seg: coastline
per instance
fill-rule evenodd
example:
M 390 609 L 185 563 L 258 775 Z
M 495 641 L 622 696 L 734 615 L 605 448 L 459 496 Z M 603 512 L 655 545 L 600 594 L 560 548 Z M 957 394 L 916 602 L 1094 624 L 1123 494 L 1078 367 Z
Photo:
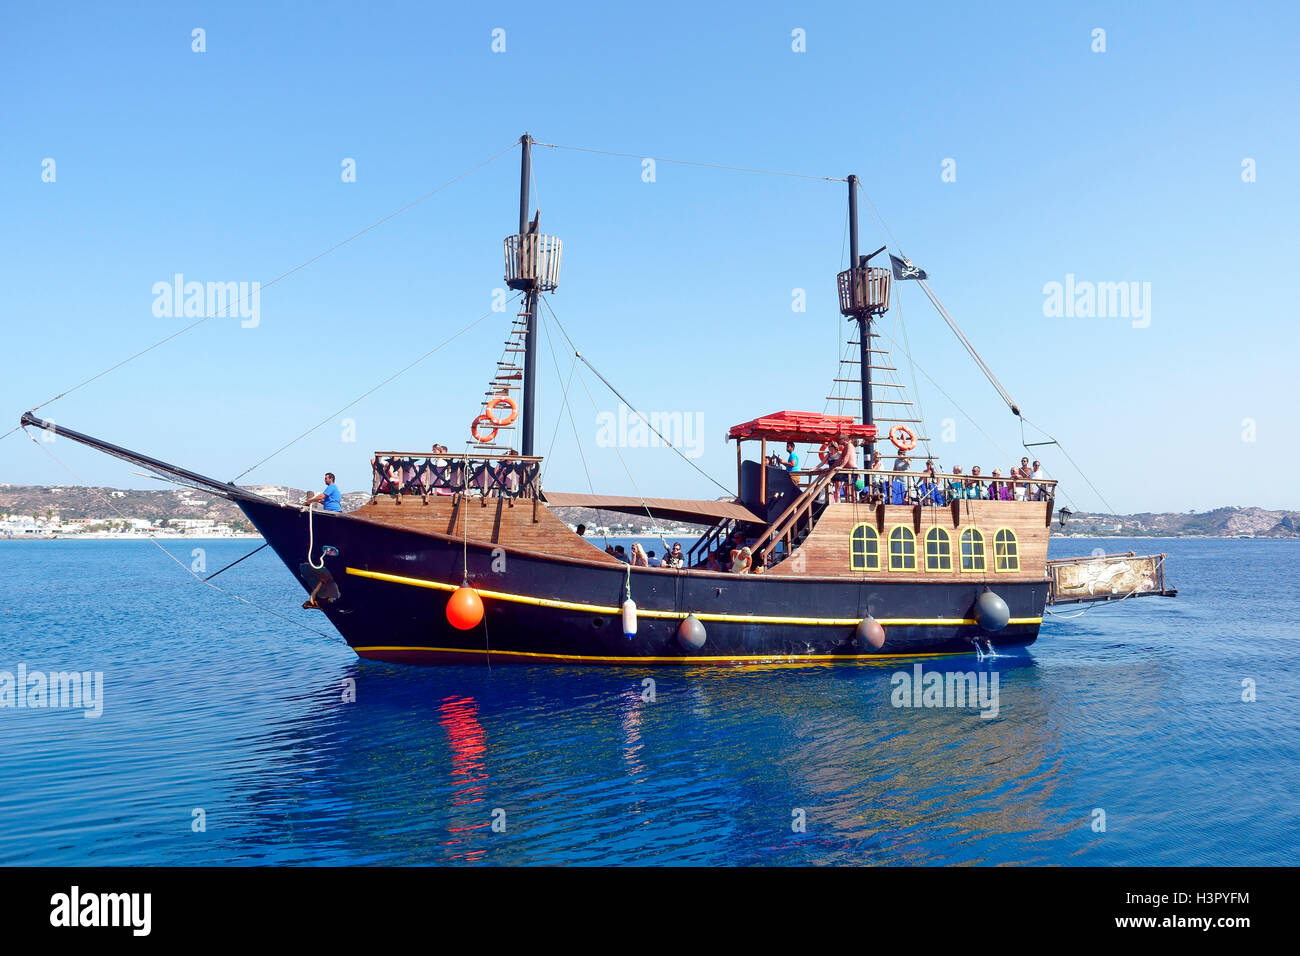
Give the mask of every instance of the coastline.
M 0 536 L 0 542 L 17 541 L 47 541 L 58 540 L 62 541 L 85 540 L 146 541 L 157 539 L 169 540 L 219 541 L 224 540 L 263 540 L 262 535 L 255 533 L 234 533 L 226 535 L 196 535 L 159 533 L 155 534 L 133 534 L 85 533 L 80 534 L 30 535 Z

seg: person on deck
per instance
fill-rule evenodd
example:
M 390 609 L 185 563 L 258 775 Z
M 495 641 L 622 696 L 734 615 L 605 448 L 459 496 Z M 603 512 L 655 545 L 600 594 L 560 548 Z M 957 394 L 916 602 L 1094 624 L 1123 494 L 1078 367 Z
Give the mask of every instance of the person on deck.
M 684 564 L 684 556 L 682 551 L 680 542 L 674 542 L 672 549 L 663 560 L 664 567 L 681 569 Z
M 962 474 L 961 466 L 955 464 L 952 469 L 952 473 L 953 477 L 947 481 L 946 492 L 946 496 L 949 502 L 966 497 L 964 496 L 964 481 Z
M 840 440 L 837 448 L 831 451 L 831 456 L 826 463 L 828 468 L 848 468 L 855 467 L 856 457 L 856 450 L 851 440 Z M 844 501 L 848 499 L 848 489 L 852 480 L 850 475 L 843 473 L 834 476 L 831 487 L 832 501 Z
M 630 563 L 634 566 L 649 567 L 649 560 L 645 550 L 639 542 L 634 542 L 632 546 Z
M 981 467 L 977 465 L 972 467 L 971 476 L 966 482 L 966 497 L 969 499 L 982 499 L 986 497 L 983 486 L 983 480 L 981 476 Z
M 1003 497 L 1004 491 L 1005 483 L 1001 481 L 1001 473 L 999 469 L 995 468 L 992 473 L 992 479 L 989 483 L 988 488 L 988 498 L 991 500 L 1007 500 Z
M 303 504 L 308 507 L 318 502 L 322 502 L 322 511 L 341 512 L 341 494 L 335 482 L 335 477 L 333 473 L 326 473 L 324 477 L 325 488 L 323 492 L 309 496 Z
M 1022 457 L 1019 468 L 1013 470 L 1012 479 L 1027 479 L 1032 475 L 1032 470 L 1029 466 L 1029 459 L 1026 457 Z M 1029 483 L 1019 480 L 1016 482 L 1014 494 L 1015 500 L 1021 501 L 1029 499 Z
M 1029 477 L 1041 482 L 1046 480 L 1046 476 L 1039 461 L 1034 460 L 1031 473 Z M 1047 496 L 1046 489 L 1042 483 L 1033 485 L 1034 495 L 1034 500 L 1045 500 Z
M 786 458 L 782 463 L 788 472 L 793 472 L 799 469 L 799 458 L 795 451 L 795 442 L 786 442 Z
M 752 553 L 750 547 L 746 546 L 738 550 L 733 550 L 731 556 L 731 570 L 733 573 L 744 574 L 750 573 Z
M 916 485 L 917 502 L 924 506 L 943 505 L 943 489 L 936 479 L 933 463 L 930 462 L 927 471 Z

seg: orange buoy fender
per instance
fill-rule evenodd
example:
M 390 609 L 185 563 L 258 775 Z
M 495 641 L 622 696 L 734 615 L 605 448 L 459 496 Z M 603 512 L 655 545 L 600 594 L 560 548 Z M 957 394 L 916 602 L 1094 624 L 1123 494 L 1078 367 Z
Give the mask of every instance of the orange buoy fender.
M 454 591 L 449 599 L 446 610 L 447 621 L 454 627 L 460 630 L 470 630 L 482 621 L 484 614 L 484 607 L 481 599 L 476 590 L 466 583 Z

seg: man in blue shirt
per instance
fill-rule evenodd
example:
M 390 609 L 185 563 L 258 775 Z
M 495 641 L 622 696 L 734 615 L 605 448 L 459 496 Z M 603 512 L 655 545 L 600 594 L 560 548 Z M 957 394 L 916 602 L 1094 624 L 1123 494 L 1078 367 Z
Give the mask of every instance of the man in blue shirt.
M 325 490 L 318 494 L 308 497 L 304 503 L 308 507 L 317 502 L 322 502 L 323 511 L 341 512 L 341 494 L 335 482 L 335 477 L 333 473 L 326 473 L 324 477 L 326 485 Z

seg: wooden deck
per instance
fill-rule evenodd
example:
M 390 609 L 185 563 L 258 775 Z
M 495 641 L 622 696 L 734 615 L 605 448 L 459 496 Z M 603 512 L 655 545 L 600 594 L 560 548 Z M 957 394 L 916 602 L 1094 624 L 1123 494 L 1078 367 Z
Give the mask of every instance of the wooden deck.
M 541 502 L 534 498 L 431 496 L 425 501 L 413 494 L 399 498 L 380 496 L 352 512 L 352 516 L 414 531 L 432 532 L 500 545 L 507 548 L 615 564 L 622 564 L 595 544 L 577 535 Z

